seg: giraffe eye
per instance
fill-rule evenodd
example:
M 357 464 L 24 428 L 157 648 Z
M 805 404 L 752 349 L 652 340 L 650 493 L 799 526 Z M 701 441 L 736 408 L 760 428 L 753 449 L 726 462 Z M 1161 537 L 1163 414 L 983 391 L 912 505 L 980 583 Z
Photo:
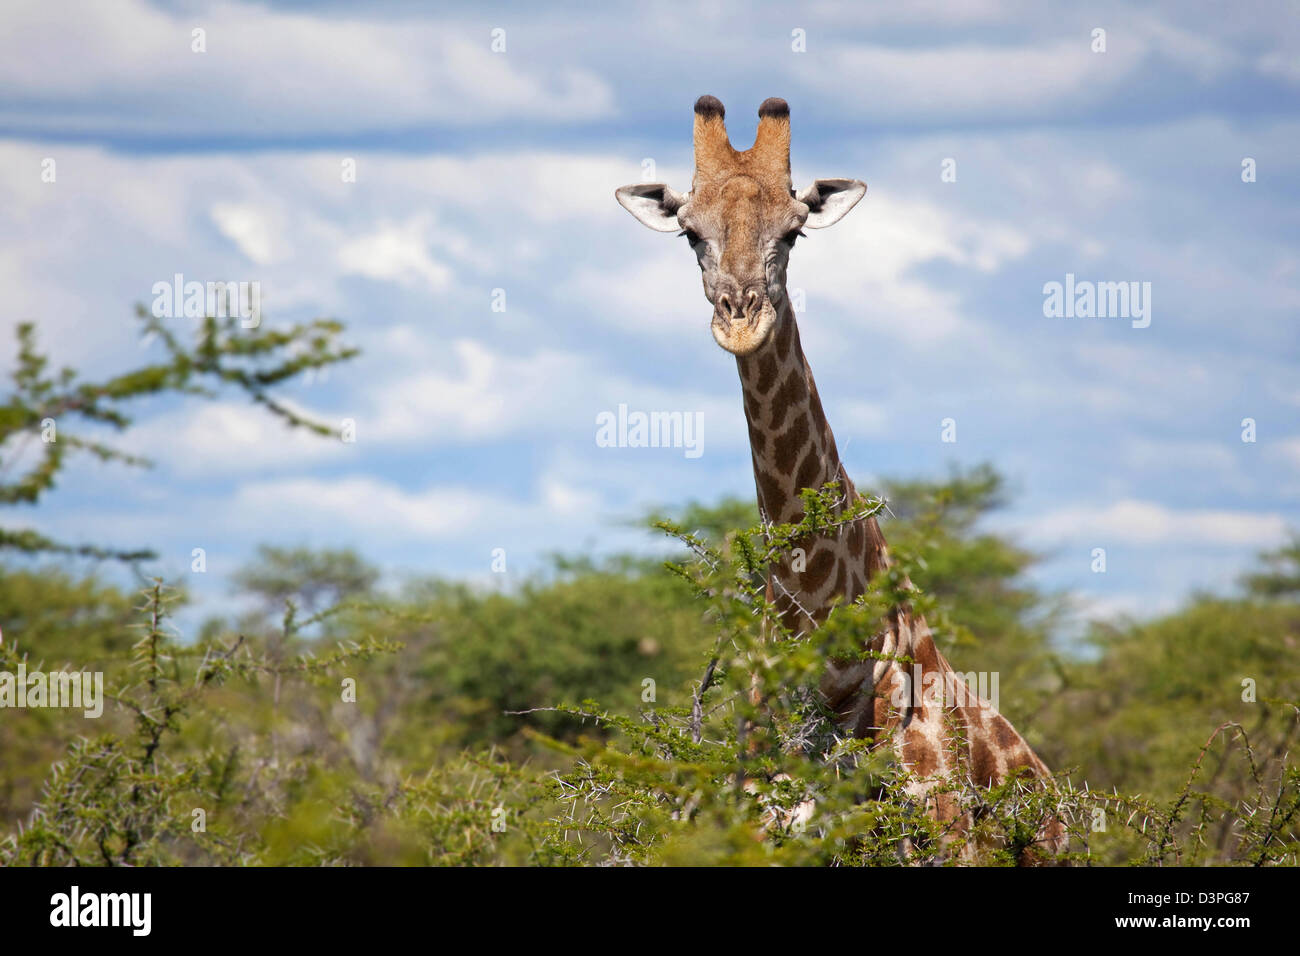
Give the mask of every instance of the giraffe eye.
M 795 243 L 797 237 L 806 235 L 801 230 L 801 228 L 797 228 L 786 233 L 782 238 L 783 242 L 792 247 Z
M 678 235 L 687 237 L 689 245 L 693 247 L 700 242 L 700 236 L 691 229 L 685 229 Z

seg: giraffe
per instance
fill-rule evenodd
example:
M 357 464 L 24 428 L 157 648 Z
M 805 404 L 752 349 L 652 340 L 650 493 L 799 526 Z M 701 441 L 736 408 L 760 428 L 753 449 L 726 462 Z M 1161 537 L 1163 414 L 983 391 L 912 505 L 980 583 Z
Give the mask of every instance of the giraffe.
M 759 509 L 764 522 L 797 522 L 805 513 L 799 490 L 839 482 L 843 509 L 859 500 L 840 457 L 803 350 L 785 283 L 789 254 L 804 230 L 831 227 L 865 196 L 866 184 L 853 179 L 819 179 L 798 192 L 790 185 L 790 113 L 786 101 L 771 97 L 761 104 L 756 141 L 748 151 L 735 151 L 726 132 L 724 106 L 706 94 L 694 106 L 694 176 L 689 193 L 679 193 L 663 183 L 630 184 L 615 191 L 618 202 L 649 229 L 683 234 L 698 259 L 706 298 L 712 306 L 711 332 L 718 345 L 734 355 L 741 383 Z M 988 787 L 1020 773 L 1047 781 L 1051 773 L 1011 724 L 978 696 L 947 693 L 960 680 L 936 645 L 923 617 L 905 604 L 895 609 L 871 643 L 875 659 L 831 661 L 818 688 L 842 732 L 891 747 L 909 776 L 911 796 L 936 820 L 949 825 L 949 840 L 969 827 L 971 811 L 943 781 L 966 780 Z M 802 562 L 784 557 L 768 569 L 768 594 L 783 622 L 795 634 L 806 633 L 823 623 L 836 604 L 862 596 L 872 578 L 892 565 L 877 519 L 866 516 L 807 543 Z M 1056 819 L 1041 827 L 1035 846 L 1054 852 L 1064 849 L 1064 829 Z M 936 683 L 946 692 L 938 695 L 918 692 Z

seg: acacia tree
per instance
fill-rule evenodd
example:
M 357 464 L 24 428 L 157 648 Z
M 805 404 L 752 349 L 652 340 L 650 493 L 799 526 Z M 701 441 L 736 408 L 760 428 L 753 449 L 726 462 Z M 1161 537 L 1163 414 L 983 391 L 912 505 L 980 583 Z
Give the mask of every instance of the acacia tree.
M 185 649 L 166 630 L 169 589 L 156 580 L 144 591 L 143 635 L 120 662 L 126 632 L 120 609 L 77 618 L 93 626 L 95 640 L 76 640 L 78 656 L 91 653 L 110 676 L 110 699 L 135 720 L 119 730 L 115 720 L 95 738 L 76 737 L 47 777 L 27 825 L 0 850 L 4 862 L 129 864 L 184 859 L 197 845 L 186 839 L 183 853 L 168 856 L 164 849 L 177 833 L 191 834 L 188 818 L 179 812 L 180 804 L 217 806 L 225 796 L 207 769 L 212 753 L 174 754 L 171 745 L 201 692 L 217 687 L 230 676 L 316 674 L 339 662 L 374 652 L 371 644 L 353 645 L 321 660 L 276 661 L 245 646 L 243 639 Z M 161 359 L 97 381 L 86 380 L 70 367 L 54 371 L 38 343 L 36 324 L 27 321 L 16 328 L 18 351 L 9 394 L 0 400 L 0 505 L 13 511 L 39 503 L 78 453 L 100 461 L 147 467 L 150 461 L 127 453 L 97 436 L 130 428 L 132 402 L 166 394 L 213 397 L 223 390 L 236 389 L 290 426 L 330 437 L 336 429 L 301 414 L 276 395 L 276 389 L 303 373 L 348 360 L 358 351 L 342 343 L 342 323 L 324 318 L 281 329 L 244 327 L 236 317 L 202 319 L 192 339 L 184 339 L 139 305 L 140 334 L 161 344 Z M 137 563 L 155 557 L 150 549 L 95 542 L 60 541 L 0 519 L 0 553 L 30 556 L 77 556 Z M 44 754 L 29 738 L 62 737 L 73 728 L 57 714 L 41 714 L 42 720 L 0 725 L 0 753 Z M 0 645 L 0 671 L 14 672 L 27 658 L 12 639 Z M 238 848 L 224 842 L 218 832 L 204 844 L 215 859 L 239 859 Z M 117 593 L 93 593 L 97 613 Z M 27 631 L 21 622 L 39 609 L 20 607 L 18 637 Z M 31 589 L 18 588 L 32 600 L 40 599 Z M 284 628 L 294 628 L 292 607 Z
M 36 324 L 27 321 L 17 326 L 18 356 L 12 375 L 13 389 L 0 406 L 0 506 L 32 505 L 53 488 L 74 451 L 102 460 L 147 467 L 149 460 L 128 454 L 90 434 L 93 426 L 106 426 L 121 433 L 132 424 L 127 410 L 134 400 L 170 393 L 212 397 L 223 387 L 236 389 L 286 423 L 324 435 L 335 434 L 333 427 L 302 415 L 276 396 L 274 389 L 302 373 L 351 359 L 359 351 L 340 342 L 343 326 L 335 320 L 319 319 L 282 329 L 245 329 L 236 317 L 203 319 L 192 341 L 184 341 L 159 318 L 137 304 L 142 335 L 159 340 L 165 353 L 161 360 L 97 381 L 86 381 L 72 368 L 50 371 L 48 356 L 39 349 Z M 31 530 L 0 527 L 0 551 L 40 554 L 63 554 L 137 562 L 155 557 L 147 548 L 121 549 L 100 544 L 60 542 Z

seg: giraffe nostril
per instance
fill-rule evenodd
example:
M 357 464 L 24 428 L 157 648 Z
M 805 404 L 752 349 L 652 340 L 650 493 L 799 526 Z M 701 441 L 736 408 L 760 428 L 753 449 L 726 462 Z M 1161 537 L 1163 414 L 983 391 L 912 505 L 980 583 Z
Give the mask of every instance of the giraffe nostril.
M 718 297 L 718 307 L 727 318 L 734 318 L 734 313 L 730 297 L 724 293 Z
M 756 291 L 750 290 L 746 297 L 746 312 L 751 320 L 756 316 L 759 310 L 760 297 Z

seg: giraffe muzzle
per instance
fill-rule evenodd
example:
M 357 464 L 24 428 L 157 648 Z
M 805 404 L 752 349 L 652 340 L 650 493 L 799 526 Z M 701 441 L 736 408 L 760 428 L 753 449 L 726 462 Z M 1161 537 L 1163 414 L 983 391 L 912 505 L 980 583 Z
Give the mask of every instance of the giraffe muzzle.
M 751 284 L 744 287 L 728 283 L 717 293 L 711 326 L 715 340 L 724 349 L 737 355 L 750 355 L 765 343 L 775 322 L 776 313 L 762 285 Z

